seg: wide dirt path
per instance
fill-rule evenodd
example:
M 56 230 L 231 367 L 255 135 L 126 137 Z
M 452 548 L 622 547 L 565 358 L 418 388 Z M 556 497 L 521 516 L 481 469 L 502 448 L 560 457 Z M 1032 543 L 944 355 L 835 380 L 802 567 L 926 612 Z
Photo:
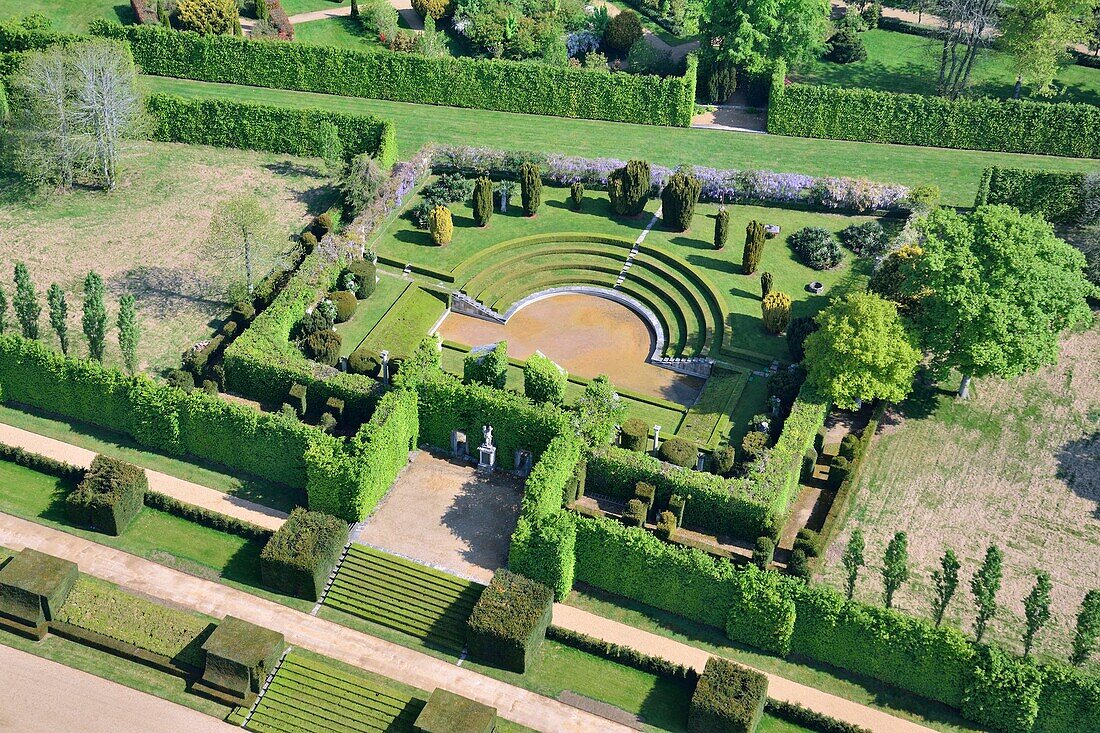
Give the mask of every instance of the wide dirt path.
M 286 513 L 203 486 L 152 470 L 145 469 L 150 489 L 159 493 L 168 495 L 180 501 L 243 520 L 274 531 L 280 527 L 287 517 Z M 96 454 L 92 451 L 0 422 L 0 443 L 19 448 L 79 467 L 88 468 Z
M 227 733 L 240 729 L 200 712 L 19 650 L 0 645 L 0 731 L 28 733 Z
M 554 625 L 582 633 L 701 671 L 712 654 L 699 648 L 648 632 L 569 606 L 555 603 L 553 614 Z M 921 725 L 761 670 L 769 680 L 768 695 L 777 699 L 800 704 L 812 710 L 871 730 L 877 733 L 933 733 L 933 729 Z
M 28 547 L 79 563 L 80 571 L 116 583 L 122 587 L 218 618 L 232 615 L 283 633 L 289 643 L 427 691 L 440 687 L 495 707 L 502 717 L 544 733 L 625 733 L 631 729 L 520 688 L 490 678 L 448 662 L 344 627 L 241 591 L 176 571 L 129 554 L 0 512 L 0 545 L 15 551 Z

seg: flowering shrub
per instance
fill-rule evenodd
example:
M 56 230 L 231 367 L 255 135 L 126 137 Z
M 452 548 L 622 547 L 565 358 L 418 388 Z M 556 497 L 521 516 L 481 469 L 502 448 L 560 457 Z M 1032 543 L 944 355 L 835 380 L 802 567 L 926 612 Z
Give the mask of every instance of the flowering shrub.
M 860 179 L 834 177 L 818 178 L 803 174 L 755 170 L 718 169 L 694 165 L 690 170 L 702 182 L 701 201 L 723 203 L 744 203 L 753 202 L 812 205 L 831 209 L 865 211 L 874 210 L 907 211 L 909 207 L 909 190 L 906 186 L 879 183 Z M 569 186 L 574 183 L 606 187 L 609 173 L 625 165 L 626 161 L 610 158 L 594 158 L 520 151 L 508 151 L 468 146 L 440 146 L 431 151 L 432 161 L 436 169 L 497 177 L 514 177 L 523 162 L 533 162 L 540 166 L 544 181 L 553 185 Z M 654 194 L 663 188 L 672 173 L 672 168 L 651 164 L 651 178 Z
M 602 39 L 594 31 L 585 29 L 568 34 L 566 41 L 566 45 L 570 58 L 580 58 L 589 53 L 599 49 Z
M 831 232 L 821 227 L 806 227 L 790 235 L 788 242 L 792 248 L 804 263 L 815 270 L 829 269 L 838 265 L 843 256 L 838 242 Z

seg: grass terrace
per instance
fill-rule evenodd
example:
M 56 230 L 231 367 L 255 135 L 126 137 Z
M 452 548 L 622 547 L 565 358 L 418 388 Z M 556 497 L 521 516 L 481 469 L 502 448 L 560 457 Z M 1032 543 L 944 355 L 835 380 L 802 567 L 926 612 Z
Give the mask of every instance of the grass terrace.
M 0 21 L 15 19 L 34 14 L 43 15 L 51 19 L 53 29 L 65 32 L 82 33 L 87 31 L 88 24 L 91 20 L 99 18 L 133 24 L 136 20 L 129 2 L 121 0 L 0 0 Z

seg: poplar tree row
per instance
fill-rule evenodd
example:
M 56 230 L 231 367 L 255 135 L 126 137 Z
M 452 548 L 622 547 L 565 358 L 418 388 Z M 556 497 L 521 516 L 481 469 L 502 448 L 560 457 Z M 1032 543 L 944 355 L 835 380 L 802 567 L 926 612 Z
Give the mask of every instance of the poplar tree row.
M 98 361 L 103 361 L 106 344 L 108 315 L 105 303 L 105 287 L 101 276 L 93 271 L 86 276 L 83 285 L 82 331 L 87 342 L 89 356 Z M 14 268 L 14 294 L 10 303 L 20 330 L 25 338 L 38 340 L 41 334 L 40 324 L 42 309 L 36 288 L 24 263 L 18 261 Z M 120 299 L 117 323 L 118 341 L 126 369 L 131 373 L 136 372 L 139 335 L 134 296 L 127 294 Z M 46 297 L 50 326 L 57 336 L 63 354 L 70 355 L 72 345 L 69 332 L 69 307 L 65 291 L 59 284 L 52 283 L 46 293 Z M 0 335 L 8 329 L 8 297 L 0 286 Z

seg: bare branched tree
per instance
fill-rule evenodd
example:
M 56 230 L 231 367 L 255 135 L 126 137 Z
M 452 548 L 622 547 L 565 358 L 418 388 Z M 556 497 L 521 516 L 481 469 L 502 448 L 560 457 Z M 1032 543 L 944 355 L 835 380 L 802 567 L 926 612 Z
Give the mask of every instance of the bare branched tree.
M 287 235 L 276 225 L 271 211 L 257 194 L 243 193 L 219 202 L 214 210 L 204 253 L 206 259 L 219 264 L 227 282 L 229 294 L 234 300 L 252 295 L 257 280 L 275 267 L 284 266 L 294 253 L 286 251 Z
M 945 27 L 943 31 L 943 43 L 937 89 L 938 93 L 953 99 L 958 98 L 968 87 L 972 69 L 979 52 L 988 41 L 996 25 L 1000 0 L 938 0 L 935 11 L 943 20 Z

